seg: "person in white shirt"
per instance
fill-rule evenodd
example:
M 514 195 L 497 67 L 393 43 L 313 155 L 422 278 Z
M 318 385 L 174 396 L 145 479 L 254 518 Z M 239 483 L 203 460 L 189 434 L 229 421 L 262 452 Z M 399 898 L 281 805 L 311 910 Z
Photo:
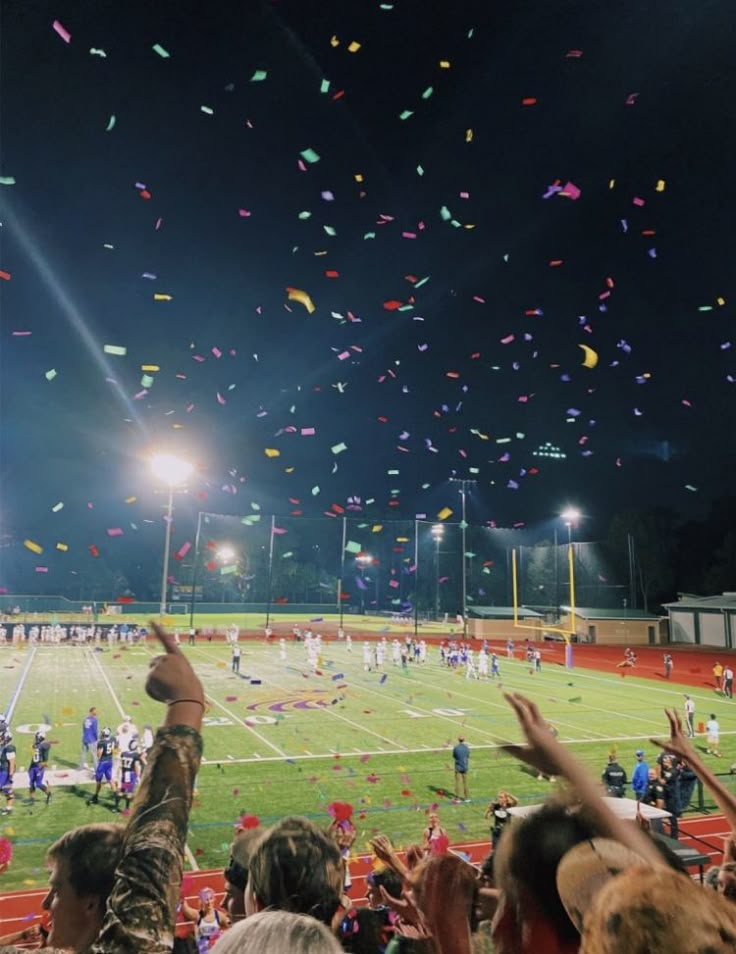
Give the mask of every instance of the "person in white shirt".
M 132 717 L 125 715 L 123 721 L 117 728 L 115 732 L 116 748 L 113 760 L 113 780 L 117 782 L 119 775 L 121 754 L 128 751 L 131 739 L 138 736 L 138 728 L 132 721 Z
M 733 699 L 733 694 L 734 672 L 732 668 L 729 664 L 726 664 L 723 671 L 723 692 L 726 697 Z
M 695 711 L 695 703 L 689 695 L 685 695 L 685 701 L 684 706 L 687 735 L 690 739 L 695 737 L 694 717 Z
M 719 758 L 721 757 L 719 740 L 720 734 L 720 727 L 715 715 L 711 712 L 709 721 L 706 723 L 707 743 L 707 754 L 712 754 Z

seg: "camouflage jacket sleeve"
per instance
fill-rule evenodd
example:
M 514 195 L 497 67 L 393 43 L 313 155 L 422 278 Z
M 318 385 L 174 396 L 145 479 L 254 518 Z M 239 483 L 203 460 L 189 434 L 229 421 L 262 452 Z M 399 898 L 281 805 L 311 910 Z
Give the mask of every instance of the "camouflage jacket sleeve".
M 193 730 L 182 725 L 159 729 L 137 794 L 126 830 L 122 859 L 116 872 L 115 883 L 109 898 L 102 931 L 86 954 L 169 954 L 173 947 L 176 907 L 180 892 L 182 865 L 194 780 L 201 759 L 202 738 Z M 25 948 L 0 945 L 0 954 L 24 954 Z M 36 954 L 66 954 L 58 949 L 43 946 Z
M 131 811 L 131 817 L 126 829 L 122 859 L 117 870 L 102 929 L 89 954 L 169 954 L 173 945 L 176 908 L 180 892 L 183 859 L 194 780 L 199 767 L 202 751 L 202 739 L 198 733 L 184 725 L 159 729 Z

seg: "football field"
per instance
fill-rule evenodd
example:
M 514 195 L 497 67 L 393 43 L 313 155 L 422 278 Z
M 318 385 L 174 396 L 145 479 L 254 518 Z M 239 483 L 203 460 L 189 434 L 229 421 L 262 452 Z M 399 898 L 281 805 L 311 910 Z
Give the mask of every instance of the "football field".
M 183 647 L 202 680 L 211 703 L 204 728 L 205 752 L 190 828 L 188 858 L 191 867 L 223 867 L 234 825 L 241 814 L 256 814 L 265 825 L 287 814 L 304 814 L 326 825 L 331 801 L 352 803 L 359 835 L 355 850 L 364 853 L 367 839 L 381 830 L 402 846 L 420 839 L 429 806 L 439 806 L 442 823 L 454 843 L 489 837 L 483 813 L 491 796 L 504 787 L 525 802 L 540 801 L 552 786 L 499 749 L 502 742 L 521 740 L 517 725 L 502 692 L 520 691 L 531 695 L 568 745 L 599 776 L 612 749 L 630 773 L 636 748 L 645 748 L 651 764 L 658 752 L 647 740 L 665 734 L 664 706 L 682 707 L 684 691 L 692 694 L 698 723 L 715 711 L 722 726 L 722 772 L 736 759 L 736 721 L 733 703 L 710 690 L 622 675 L 617 670 L 565 669 L 556 662 L 560 650 L 546 649 L 542 672 L 531 674 L 525 662 L 500 657 L 501 680 L 478 681 L 440 665 L 438 648 L 431 645 L 426 665 L 392 666 L 389 653 L 382 672 L 364 670 L 362 642 L 354 639 L 351 653 L 343 642 L 328 641 L 316 674 L 309 671 L 303 644 L 288 641 L 286 661 L 280 658 L 278 642 L 242 641 L 241 674 L 231 672 L 230 647 L 221 641 Z M 116 819 L 104 788 L 98 806 L 87 804 L 94 788 L 90 776 L 78 772 L 82 720 L 91 705 L 97 706 L 100 725 L 114 728 L 129 714 L 140 729 L 147 723 L 157 726 L 163 707 L 149 700 L 143 690 L 147 667 L 157 648 L 147 645 L 87 647 L 38 645 L 34 648 L 0 650 L 0 710 L 10 711 L 18 759 L 15 811 L 0 819 L 0 836 L 12 840 L 15 854 L 7 872 L 0 876 L 0 891 L 45 884 L 45 848 L 65 830 L 87 821 Z M 50 762 L 54 796 L 47 807 L 43 796 L 30 803 L 24 781 L 33 733 L 43 725 L 52 744 Z M 471 747 L 470 802 L 454 804 L 451 748 L 462 734 Z

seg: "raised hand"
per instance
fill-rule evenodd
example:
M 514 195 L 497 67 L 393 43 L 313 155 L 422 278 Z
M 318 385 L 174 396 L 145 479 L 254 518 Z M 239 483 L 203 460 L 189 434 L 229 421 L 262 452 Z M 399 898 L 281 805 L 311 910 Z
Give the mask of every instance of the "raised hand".
M 565 749 L 552 733 L 534 701 L 518 693 L 503 695 L 513 709 L 527 740 L 527 746 L 507 744 L 502 746 L 502 750 L 536 769 L 540 773 L 551 776 L 566 775 L 565 769 L 570 758 Z
M 194 672 L 187 658 L 180 650 L 172 636 L 156 623 L 152 622 L 152 628 L 164 651 L 162 655 L 155 657 L 151 662 L 145 690 L 151 698 L 169 705 L 182 701 L 193 702 L 204 707 L 204 692 L 200 681 Z
M 670 740 L 662 741 L 654 738 L 650 740 L 653 744 L 673 754 L 689 764 L 700 761 L 699 757 L 683 732 L 681 718 L 675 709 L 665 709 L 665 713 L 668 719 L 670 727 Z

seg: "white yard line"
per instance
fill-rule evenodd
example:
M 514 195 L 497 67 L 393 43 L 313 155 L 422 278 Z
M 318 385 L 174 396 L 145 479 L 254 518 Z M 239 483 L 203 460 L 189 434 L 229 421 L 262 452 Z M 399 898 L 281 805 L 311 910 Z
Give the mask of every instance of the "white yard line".
M 24 669 L 20 677 L 17 685 L 6 710 L 5 717 L 7 722 L 11 723 L 14 712 L 21 692 L 28 676 L 28 675 L 38 649 L 34 646 L 31 650 Z
M 188 844 L 185 841 L 184 852 L 185 856 L 189 864 L 193 871 L 199 871 L 200 867 L 197 862 L 195 857 Z
M 94 663 L 104 682 L 117 709 L 118 709 L 120 716 L 124 718 L 126 713 L 122 706 L 118 697 L 114 690 L 110 681 L 101 664 L 97 654 L 92 651 L 92 655 L 87 657 Z

